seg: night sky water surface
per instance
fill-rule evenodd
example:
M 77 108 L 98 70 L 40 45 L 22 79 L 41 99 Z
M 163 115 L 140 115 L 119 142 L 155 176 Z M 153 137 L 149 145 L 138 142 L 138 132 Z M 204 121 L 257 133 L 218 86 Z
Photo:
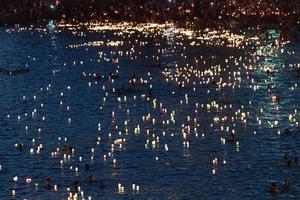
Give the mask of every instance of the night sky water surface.
M 84 193 L 84 198 L 103 199 L 300 199 L 300 163 L 289 166 L 284 158 L 285 153 L 292 157 L 298 157 L 300 150 L 298 121 L 299 117 L 300 95 L 298 85 L 300 81 L 295 70 L 300 60 L 300 43 L 291 43 L 283 46 L 273 45 L 263 42 L 258 45 L 247 45 L 244 49 L 222 45 L 202 44 L 198 46 L 189 45 L 193 39 L 187 37 L 183 37 L 178 33 L 172 34 L 169 29 L 162 34 L 146 36 L 143 32 L 117 34 L 123 30 L 88 31 L 71 31 L 61 27 L 59 32 L 26 27 L 21 29 L 0 29 L 0 68 L 8 70 L 28 67 L 31 72 L 14 75 L 0 74 L 0 164 L 2 168 L 0 175 L 0 199 L 67 199 L 69 192 L 75 193 L 74 181 L 78 180 Z M 123 41 L 122 45 L 116 46 L 106 43 L 98 45 L 87 45 L 90 41 Z M 270 182 L 276 182 L 280 190 L 277 194 L 269 194 L 268 187 Z M 57 190 L 44 188 L 45 177 L 50 177 Z M 143 84 L 137 84 L 134 88 L 128 89 L 128 80 L 134 78 L 139 81 L 144 80 Z M 291 183 L 290 189 L 282 189 L 280 185 L 286 177 Z M 232 130 L 237 138 L 230 142 L 229 134 Z M 173 79 L 176 75 L 185 83 L 181 85 Z M 74 154 L 62 149 L 74 146 Z M 288 135 L 278 134 L 287 128 L 291 131 Z M 88 175 L 93 175 L 95 182 L 88 183 Z M 281 97 L 279 102 L 271 101 L 274 95 Z M 109 73 L 119 75 L 113 80 L 108 78 Z M 100 189 L 99 183 L 102 179 L 107 187 Z M 176 114 L 174 124 L 170 116 L 173 110 Z M 267 91 L 268 84 L 273 86 L 272 92 Z M 23 149 L 16 148 L 15 144 L 23 144 Z M 273 69 L 271 73 L 266 73 L 265 67 Z M 124 191 L 119 191 L 118 184 L 124 186 Z M 93 77 L 93 73 L 99 73 L 100 78 Z M 140 190 L 133 189 L 133 184 L 138 185 Z M 90 166 L 90 170 L 85 170 L 86 163 Z M 13 181 L 14 176 L 18 176 L 18 182 Z M 226 86 L 220 82 L 233 83 Z M 31 178 L 31 183 L 26 183 L 27 178 Z M 144 45 L 136 41 L 142 41 L 148 43 Z M 119 94 L 117 88 L 123 88 Z M 82 198 L 79 191 L 78 199 Z

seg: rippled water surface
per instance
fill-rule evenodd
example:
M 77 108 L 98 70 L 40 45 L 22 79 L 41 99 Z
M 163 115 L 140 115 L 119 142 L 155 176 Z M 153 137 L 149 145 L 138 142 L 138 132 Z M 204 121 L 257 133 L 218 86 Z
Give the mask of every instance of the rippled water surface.
M 45 31 L 35 28 L 6 29 L 0 28 L 0 51 L 0 136 L 0 199 L 66 199 L 71 194 L 78 193 L 78 198 L 109 199 L 300 199 L 300 163 L 294 163 L 289 166 L 284 158 L 286 152 L 291 160 L 300 154 L 299 118 L 300 94 L 296 69 L 300 59 L 300 43 L 291 43 L 281 46 L 264 43 L 247 45 L 243 48 L 209 44 L 192 45 L 193 37 L 183 36 L 168 29 L 157 35 L 147 33 L 121 30 L 73 31 L 62 28 L 57 31 Z M 9 75 L 3 71 L 29 67 L 29 73 Z M 280 191 L 276 194 L 269 194 L 268 187 L 270 182 L 276 182 Z M 284 188 L 280 186 L 286 177 L 290 182 L 290 188 Z M 45 177 L 51 178 L 51 189 L 45 188 Z M 79 181 L 84 196 L 74 185 L 74 181 Z M 104 181 L 106 188 L 100 189 L 100 180 Z M 280 98 L 279 102 L 272 101 L 272 95 Z M 88 177 L 92 175 L 95 181 L 89 184 Z M 235 133 L 236 139 L 232 141 L 229 133 Z M 128 82 L 135 80 L 135 86 L 129 86 Z M 288 134 L 282 134 L 286 128 L 290 129 Z M 22 144 L 23 148 L 16 148 L 15 144 Z M 86 163 L 90 166 L 90 170 L 85 170 Z M 18 176 L 18 182 L 13 181 L 14 176 Z M 268 85 L 274 88 L 268 93 Z M 133 190 L 133 184 L 140 187 Z M 271 69 L 270 73 L 266 73 L 266 68 Z M 28 177 L 32 182 L 26 184 Z M 74 147 L 74 153 L 68 150 Z

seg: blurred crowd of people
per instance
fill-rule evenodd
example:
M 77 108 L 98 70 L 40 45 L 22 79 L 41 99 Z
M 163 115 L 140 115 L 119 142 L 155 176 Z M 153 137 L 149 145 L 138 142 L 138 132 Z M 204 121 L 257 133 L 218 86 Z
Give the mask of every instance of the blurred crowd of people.
M 48 17 L 46 12 L 48 7 L 52 2 L 53 1 L 45 0 L 1 0 L 0 3 L 0 23 L 3 24 L 9 23 L 8 24 L 14 23 L 25 22 L 27 22 L 42 19 Z
M 0 22 L 5 23 L 10 20 L 18 22 L 18 19 L 30 21 L 37 20 L 41 20 L 45 18 L 54 18 L 68 22 L 101 21 L 122 21 L 145 22 L 154 22 L 163 23 L 167 21 L 185 25 L 188 23 L 192 23 L 201 27 L 234 26 L 238 25 L 243 26 L 266 25 L 271 25 L 278 26 L 282 28 L 292 28 L 300 25 L 300 1 L 294 0 L 287 0 L 283 1 L 273 0 L 157 0 L 155 1 L 143 0 L 47 0 L 0 0 Z

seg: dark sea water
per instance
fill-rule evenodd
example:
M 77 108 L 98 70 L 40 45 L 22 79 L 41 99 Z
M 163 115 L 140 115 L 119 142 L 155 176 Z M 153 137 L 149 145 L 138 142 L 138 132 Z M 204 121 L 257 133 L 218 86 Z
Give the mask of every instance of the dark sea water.
M 74 181 L 79 181 L 84 197 L 78 191 L 78 199 L 134 199 L 300 199 L 300 162 L 289 165 L 283 154 L 288 153 L 290 159 L 299 158 L 300 148 L 299 112 L 300 100 L 299 80 L 296 70 L 298 63 L 300 68 L 300 43 L 290 43 L 282 46 L 263 43 L 259 45 L 248 45 L 243 48 L 206 44 L 195 46 L 189 45 L 192 39 L 167 32 L 163 35 L 146 35 L 142 32 L 131 34 L 122 30 L 91 31 L 75 32 L 60 27 L 59 32 L 26 27 L 18 29 L 0 28 L 0 69 L 5 70 L 12 70 L 20 68 L 30 68 L 30 72 L 13 75 L 0 72 L 0 164 L 2 169 L 0 173 L 0 199 L 67 199 L 69 192 L 76 193 Z M 90 42 L 107 40 L 124 42 L 119 46 L 111 46 L 107 43 L 97 46 L 73 46 Z M 268 192 L 269 182 L 276 182 L 279 191 L 276 195 Z M 135 76 L 136 81 L 145 80 L 145 83 L 129 88 L 128 81 Z M 83 73 L 98 73 L 104 78 L 84 77 Z M 52 179 L 51 189 L 44 188 L 46 176 Z M 290 182 L 290 187 L 286 189 L 280 186 L 286 177 Z M 115 80 L 108 80 L 109 73 L 119 75 Z M 230 141 L 229 132 L 236 134 L 236 140 Z M 281 97 L 279 102 L 271 101 L 274 95 Z M 106 188 L 100 189 L 100 179 L 105 182 Z M 96 182 L 89 183 L 88 178 L 91 174 Z M 185 84 L 180 84 L 173 79 L 174 75 Z M 60 152 L 55 156 L 51 155 L 58 147 Z M 271 74 L 264 71 L 266 67 L 272 69 Z M 140 190 L 133 190 L 133 184 L 138 185 Z M 271 92 L 266 91 L 269 84 L 273 87 Z M 286 128 L 290 129 L 288 134 L 281 134 Z M 176 112 L 174 123 L 170 114 Z M 124 191 L 118 190 L 118 184 L 124 187 Z M 74 153 L 68 151 L 69 147 L 74 147 Z M 23 143 L 23 149 L 14 146 Z M 31 184 L 26 184 L 27 178 L 31 178 Z M 90 170 L 85 170 L 86 163 L 90 166 Z M 138 41 L 149 42 L 143 46 Z M 18 176 L 18 182 L 13 181 L 14 176 Z M 225 82 L 229 85 L 220 87 Z M 59 185 L 55 192 L 54 185 Z M 138 125 L 141 130 L 136 132 Z M 220 120 L 226 116 L 227 120 Z

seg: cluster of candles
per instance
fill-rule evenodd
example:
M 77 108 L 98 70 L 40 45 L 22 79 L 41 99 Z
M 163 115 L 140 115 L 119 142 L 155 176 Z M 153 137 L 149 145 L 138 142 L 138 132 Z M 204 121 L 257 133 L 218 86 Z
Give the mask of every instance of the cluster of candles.
M 256 36 L 248 36 L 244 33 L 236 34 L 224 30 L 220 31 L 207 30 L 201 31 L 193 31 L 180 28 L 175 28 L 173 24 L 140 24 L 120 23 L 118 24 L 91 24 L 86 27 L 89 32 L 105 33 L 112 33 L 116 36 L 116 40 L 110 40 L 92 41 L 81 44 L 70 44 L 68 48 L 90 48 L 102 46 L 109 47 L 110 52 L 99 51 L 97 63 L 105 62 L 111 64 L 112 68 L 110 75 L 99 72 L 83 72 L 78 75 L 84 78 L 82 85 L 88 90 L 96 87 L 103 95 L 94 107 L 107 112 L 103 121 L 95 122 L 95 128 L 98 132 L 95 140 L 88 153 L 80 152 L 77 147 L 70 146 L 69 138 L 61 136 L 57 139 L 58 145 L 51 152 L 50 158 L 57 160 L 60 170 L 64 172 L 68 171 L 77 178 L 81 176 L 81 163 L 86 161 L 95 164 L 102 162 L 110 162 L 112 169 L 117 170 L 123 160 L 117 156 L 125 152 L 131 137 L 141 137 L 146 151 L 153 150 L 161 150 L 171 154 L 175 146 L 166 139 L 179 140 L 184 152 L 196 145 L 198 140 L 203 139 L 211 132 L 219 132 L 218 139 L 222 145 L 234 145 L 238 153 L 242 145 L 238 138 L 241 130 L 239 126 L 249 126 L 254 121 L 258 127 L 266 124 L 272 128 L 277 127 L 280 123 L 277 119 L 273 120 L 264 117 L 265 110 L 258 110 L 261 115 L 255 117 L 254 103 L 251 99 L 241 103 L 236 101 L 234 96 L 242 87 L 254 92 L 259 92 L 263 83 L 256 80 L 255 73 L 264 74 L 271 73 L 276 70 L 274 65 L 262 61 L 262 57 L 284 55 L 293 56 L 295 52 L 285 51 L 284 43 L 276 47 L 269 45 L 261 44 L 261 40 Z M 24 119 L 36 120 L 40 118 L 43 122 L 48 123 L 48 116 L 41 114 L 48 101 L 40 102 L 47 97 L 48 93 L 38 93 L 31 96 L 22 96 L 21 101 L 32 101 L 35 107 L 29 112 L 17 114 L 17 122 L 23 126 L 27 132 L 34 132 Z M 71 113 L 75 112 L 64 96 L 71 96 L 73 91 L 73 85 L 54 86 L 61 89 L 55 90 L 51 84 L 47 84 L 38 91 L 49 91 L 53 92 L 57 101 L 57 106 L 67 115 L 60 122 L 72 127 L 74 120 Z M 160 63 L 138 76 L 120 78 L 127 69 L 118 61 L 120 57 L 132 60 L 144 60 Z M 242 50 L 243 54 L 234 53 L 228 56 L 217 56 L 189 55 L 188 49 L 202 46 L 219 47 Z M 31 155 L 38 155 L 50 145 L 38 143 L 44 131 L 44 124 L 39 124 L 36 137 L 32 139 L 32 146 L 29 151 Z M 71 192 L 70 187 L 61 188 L 56 184 L 51 185 L 53 191 L 67 191 L 67 199 L 84 199 L 85 193 L 83 186 L 76 186 L 76 192 Z M 66 28 L 76 35 L 84 38 L 83 29 L 78 26 L 61 23 L 58 27 L 62 30 Z M 225 158 L 219 158 L 213 157 L 212 162 L 211 175 L 217 175 L 217 164 L 227 165 L 229 161 Z M 171 65 L 164 64 L 162 56 L 169 53 L 176 54 L 176 63 Z M 141 50 L 154 38 L 160 38 L 154 43 L 155 50 L 152 55 Z M 297 128 L 299 117 L 297 108 L 288 117 L 289 122 Z M 164 95 L 169 99 L 156 97 L 159 84 L 169 86 Z M 279 110 L 278 102 L 280 98 L 275 94 L 270 95 L 270 102 Z M 127 193 L 124 183 L 118 183 L 116 193 L 121 194 Z M 131 191 L 136 194 L 141 194 L 140 185 L 131 183 Z M 24 180 L 27 185 L 34 184 L 39 187 L 38 180 L 29 177 Z M 130 114 L 136 110 L 136 104 L 142 105 L 144 110 L 141 115 Z M 174 42 L 168 47 L 164 47 L 159 41 L 168 40 L 174 36 Z M 71 66 L 82 66 L 89 65 L 81 61 L 73 60 Z M 15 144 L 15 148 L 27 150 L 25 142 Z M 15 175 L 11 178 L 15 184 L 19 182 L 19 177 Z M 7 113 L 5 117 L 9 120 L 15 117 L 12 113 Z M 156 154 L 153 162 L 158 162 L 163 158 Z M 287 65 L 292 68 L 299 68 L 300 63 Z M 100 148 L 105 148 L 105 152 L 99 155 Z M 160 84 L 156 82 L 158 77 L 163 80 Z M 298 88 L 296 83 L 293 88 L 294 93 Z M 105 120 L 108 120 L 111 127 L 107 127 Z M 12 189 L 12 195 L 16 195 L 16 190 Z M 54 72 L 52 76 L 60 76 Z M 151 70 L 158 70 L 154 74 Z M 0 171 L 4 168 L 0 164 Z M 201 113 L 207 116 L 200 117 Z M 123 83 L 124 88 L 120 87 Z M 110 107 L 111 103 L 115 106 Z

